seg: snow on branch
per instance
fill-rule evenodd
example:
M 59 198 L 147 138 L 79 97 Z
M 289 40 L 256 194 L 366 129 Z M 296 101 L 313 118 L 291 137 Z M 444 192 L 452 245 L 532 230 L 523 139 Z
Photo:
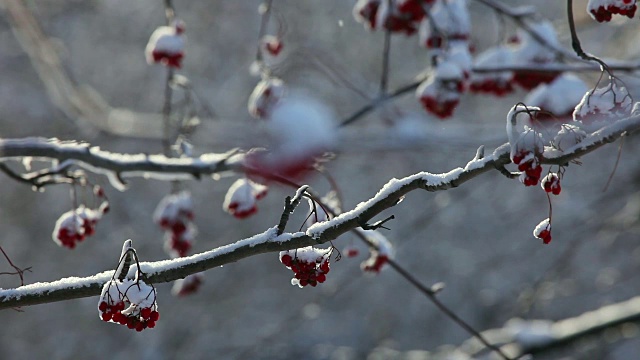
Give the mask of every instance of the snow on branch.
M 400 179 L 392 179 L 370 199 L 357 205 L 353 210 L 340 214 L 331 220 L 314 224 L 305 232 L 277 234 L 277 227 L 270 228 L 262 234 L 202 253 L 183 258 L 140 264 L 150 283 L 170 282 L 184 277 L 246 258 L 257 254 L 287 250 L 328 242 L 368 222 L 384 210 L 393 207 L 408 193 L 414 190 L 440 191 L 456 187 L 488 171 L 505 166 L 511 162 L 509 144 L 504 144 L 487 157 L 476 156 L 463 168 L 459 167 L 441 175 L 422 172 Z M 211 163 L 205 166 L 195 159 L 163 159 L 149 163 L 147 155 L 126 155 L 100 154 L 100 150 L 93 151 L 86 145 L 76 144 L 64 145 L 31 139 L 23 141 L 15 140 L 0 140 L 0 151 L 5 150 L 4 156 L 43 156 L 69 158 L 73 154 L 83 161 L 95 161 L 94 166 L 109 166 L 113 170 L 137 171 L 135 166 L 143 164 L 145 171 L 184 171 L 188 173 L 214 169 L 219 165 Z M 103 283 L 112 277 L 114 271 L 108 271 L 90 277 L 82 278 L 68 278 L 49 283 L 38 283 L 0 291 L 0 309 L 12 308 L 98 295 Z M 564 164 L 632 132 L 640 130 L 640 116 L 633 116 L 603 128 L 589 135 L 581 142 L 560 155 L 541 159 L 542 164 Z
M 511 319 L 501 328 L 486 330 L 481 333 L 493 343 L 502 344 L 501 348 L 513 357 L 520 357 L 527 354 L 536 355 L 567 345 L 574 341 L 589 335 L 593 335 L 628 322 L 640 322 L 640 297 L 635 297 L 625 301 L 604 306 L 598 309 L 586 312 L 578 316 L 557 321 Z M 486 351 L 485 347 L 474 338 L 466 341 L 456 350 L 473 357 L 479 356 L 482 352 Z
M 87 143 L 61 141 L 57 139 L 33 138 L 25 138 L 21 139 L 0 139 L 0 161 L 8 159 L 29 157 L 44 160 L 58 160 L 61 164 L 71 162 L 92 172 L 105 174 L 111 179 L 115 178 L 134 177 L 157 178 L 165 180 L 188 179 L 197 178 L 201 176 L 233 170 L 233 164 L 242 160 L 243 156 L 235 150 L 221 154 L 205 154 L 192 158 L 169 158 L 163 155 L 135 154 L 127 154 L 108 152 Z

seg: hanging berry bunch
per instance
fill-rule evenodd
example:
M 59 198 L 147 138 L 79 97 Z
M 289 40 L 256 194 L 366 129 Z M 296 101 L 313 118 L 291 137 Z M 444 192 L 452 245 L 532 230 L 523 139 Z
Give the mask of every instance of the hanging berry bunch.
M 73 249 L 77 244 L 95 233 L 96 225 L 103 215 L 109 211 L 109 204 L 102 188 L 98 186 L 94 186 L 93 197 L 93 202 L 96 208 L 90 208 L 83 204 L 61 215 L 56 222 L 52 235 L 52 238 L 58 245 Z M 72 193 L 75 202 L 76 195 L 74 186 Z
M 470 36 L 471 26 L 466 0 L 439 0 L 434 3 L 430 10 L 431 15 L 429 19 L 425 18 L 420 25 L 419 40 L 421 45 L 429 49 L 445 49 L 457 43 L 463 43 L 466 47 Z
M 542 173 L 542 168 L 540 162 L 543 151 L 543 140 L 539 133 L 533 129 L 525 125 L 523 130 L 520 134 L 515 130 L 516 126 L 516 118 L 519 113 L 526 113 L 531 117 L 533 113 L 540 110 L 540 108 L 517 105 L 512 108 L 507 117 L 507 129 L 509 141 L 511 149 L 510 154 L 511 161 L 518 166 L 518 170 L 521 171 L 519 179 L 525 186 L 533 186 L 537 185 Z
M 189 275 L 183 279 L 176 280 L 172 288 L 172 294 L 176 296 L 187 296 L 197 292 L 203 282 L 203 276 L 199 273 L 195 274 Z
M 237 179 L 230 187 L 225 197 L 223 205 L 224 210 L 238 219 L 243 219 L 249 217 L 257 212 L 257 201 L 265 197 L 268 192 L 268 187 L 245 178 Z
M 612 19 L 612 15 L 617 14 L 631 18 L 633 18 L 637 9 L 636 0 L 589 0 L 587 7 L 587 11 L 593 19 L 599 22 L 607 22 Z
M 297 285 L 302 288 L 308 285 L 314 287 L 326 281 L 326 276 L 330 270 L 330 258 L 333 248 L 323 249 L 318 249 L 310 246 L 308 247 L 280 252 L 280 262 L 293 272 L 294 276 L 291 281 L 292 285 Z
M 529 65 L 534 68 L 540 68 L 555 63 L 556 59 L 556 54 L 550 50 L 527 31 L 520 29 L 518 31 L 519 44 L 513 50 L 512 59 L 514 65 Z M 559 71 L 524 71 L 514 71 L 513 82 L 526 90 L 531 90 L 543 83 L 551 83 L 556 77 L 560 75 Z M 559 48 L 559 42 L 553 25 L 547 21 L 534 22 L 530 24 L 531 31 L 537 34 L 538 38 L 544 39 L 546 45 Z
M 168 67 L 177 68 L 181 68 L 181 64 L 184 57 L 186 38 L 184 34 L 185 26 L 183 21 L 177 19 L 169 26 L 160 26 L 153 32 L 145 49 L 146 62 L 150 64 L 158 63 Z
M 432 75 L 426 80 L 420 84 L 416 91 L 416 95 L 422 104 L 425 110 L 441 119 L 445 119 L 451 117 L 460 100 L 460 98 L 465 89 L 465 80 L 464 73 L 461 68 L 452 62 L 441 62 L 435 69 Z
M 379 273 L 388 262 L 391 257 L 392 259 L 394 252 L 393 247 L 390 241 L 381 233 L 377 230 L 357 230 L 366 240 L 370 249 L 370 257 L 361 263 L 361 268 L 364 272 Z
M 186 256 L 187 252 L 190 250 L 196 234 L 196 229 L 193 223 L 194 215 L 192 200 L 189 191 L 183 191 L 178 193 L 168 195 L 161 200 L 154 212 L 153 219 L 162 229 L 166 231 L 165 238 L 165 248 L 169 254 L 175 257 L 179 257 Z
M 290 180 L 298 181 L 302 179 L 314 170 L 316 164 L 334 145 L 336 138 L 335 116 L 331 110 L 322 103 L 310 97 L 299 95 L 292 95 L 281 101 L 274 107 L 269 120 L 266 124 L 268 146 L 268 150 L 257 150 L 247 153 L 244 158 L 245 171 L 251 179 L 265 183 L 273 180 L 273 177 L 283 177 Z
M 492 94 L 498 96 L 504 96 L 514 91 L 513 82 L 513 71 L 502 71 L 500 72 L 482 73 L 474 72 L 471 78 L 470 91 L 476 93 L 481 93 Z M 504 46 L 498 46 L 486 50 L 476 57 L 474 64 L 479 67 L 490 66 L 509 66 L 512 62 L 512 51 Z
M 600 127 L 606 125 L 611 122 L 629 116 L 632 109 L 632 99 L 626 88 L 618 85 L 618 81 L 614 78 L 610 78 L 610 82 L 607 86 L 594 89 L 585 93 L 582 99 L 575 108 L 573 115 L 574 120 L 580 122 L 589 127 Z
M 254 118 L 266 119 L 270 118 L 274 106 L 284 97 L 286 88 L 282 80 L 274 77 L 266 77 L 259 82 L 254 89 L 249 98 L 248 105 L 248 111 Z
M 548 244 L 550 243 L 552 239 L 551 234 L 551 222 L 550 218 L 547 218 L 540 222 L 535 228 L 533 232 L 534 237 L 535 237 L 542 240 L 544 244 Z
M 131 245 L 131 240 L 127 240 L 124 244 L 123 249 L 117 269 L 111 279 L 104 284 L 98 305 L 99 315 L 101 320 L 126 326 L 130 329 L 134 329 L 138 332 L 148 328 L 154 328 L 160 317 L 156 300 L 157 295 L 155 287 L 142 280 L 145 276 L 140 269 L 136 251 Z M 135 275 L 131 278 L 127 278 L 132 263 L 135 263 Z

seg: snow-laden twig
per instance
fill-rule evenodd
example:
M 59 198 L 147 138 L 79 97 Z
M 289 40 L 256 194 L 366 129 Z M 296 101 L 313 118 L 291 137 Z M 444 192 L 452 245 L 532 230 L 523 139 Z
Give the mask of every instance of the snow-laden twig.
M 492 154 L 481 159 L 471 160 L 464 168 L 458 167 L 446 173 L 434 174 L 423 172 L 400 179 L 392 179 L 374 196 L 368 200 L 357 205 L 353 210 L 343 213 L 328 221 L 315 224 L 305 232 L 287 233 L 277 236 L 277 227 L 270 228 L 262 234 L 199 254 L 177 259 L 141 264 L 143 272 L 147 273 L 149 282 L 154 283 L 168 282 L 239 260 L 258 254 L 292 249 L 329 242 L 369 221 L 384 210 L 395 206 L 402 197 L 414 190 L 440 191 L 456 187 L 484 173 L 509 163 L 510 145 L 504 144 L 496 149 Z M 0 290 L 0 309 L 39 304 L 98 295 L 104 282 L 111 278 L 113 271 L 108 271 L 86 278 L 70 278 L 48 283 L 40 283 L 23 286 L 15 289 Z M 562 155 L 540 159 L 543 164 L 563 164 L 595 150 L 605 144 L 616 140 L 625 134 L 640 130 L 640 116 L 633 116 L 603 128 L 586 137 L 582 142 L 567 150 Z M 180 164 L 189 174 L 195 169 L 186 164 Z M 15 148 L 12 156 L 20 156 Z
M 78 166 L 96 173 L 101 173 L 109 177 L 115 187 L 122 189 L 121 179 L 129 177 L 138 177 L 153 178 L 170 181 L 180 179 L 191 179 L 222 172 L 234 170 L 242 160 L 243 155 L 237 154 L 236 150 L 221 154 L 210 153 L 191 158 L 169 158 L 163 155 L 135 154 L 125 154 L 105 151 L 86 143 L 72 142 L 63 142 L 56 139 L 34 138 L 24 138 L 20 139 L 0 139 L 0 160 L 30 157 L 41 160 L 57 160 L 61 163 L 72 161 Z
M 541 354 L 570 344 L 574 341 L 627 323 L 640 321 L 640 297 L 635 297 L 628 300 L 604 306 L 598 309 L 586 312 L 578 316 L 556 321 L 511 319 L 501 328 L 492 329 L 481 332 L 485 337 L 494 343 L 502 344 L 502 348 L 506 350 L 508 354 L 514 357 L 520 357 L 527 354 L 534 355 Z M 485 351 L 484 346 L 475 339 L 468 339 L 457 349 L 469 356 L 476 357 Z

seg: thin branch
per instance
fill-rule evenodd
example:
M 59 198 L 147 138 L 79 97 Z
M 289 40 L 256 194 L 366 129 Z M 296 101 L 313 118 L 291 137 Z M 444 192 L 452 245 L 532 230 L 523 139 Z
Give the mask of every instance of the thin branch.
M 380 82 L 379 93 L 381 97 L 385 95 L 387 91 L 389 72 L 390 45 L 391 43 L 391 31 L 387 29 L 384 33 L 384 39 L 382 57 L 382 69 Z M 387 6 L 391 9 L 391 0 L 387 0 Z
M 5 258 L 9 264 L 15 271 L 16 272 L 4 272 L 0 273 L 0 275 L 18 275 L 20 279 L 21 285 L 22 287 L 24 284 L 24 272 L 29 271 L 27 272 L 31 272 L 31 267 L 28 267 L 23 269 L 16 266 L 1 246 L 0 245 L 0 250 Z
M 611 76 L 610 70 L 607 64 L 599 58 L 590 54 L 588 54 L 583 50 L 578 37 L 575 24 L 573 13 L 573 0 L 567 0 L 567 12 L 569 28 L 572 42 L 572 46 L 577 55 L 584 60 L 597 62 L 601 67 L 601 71 L 607 71 Z
M 256 61 L 261 64 L 263 60 L 262 49 L 262 40 L 266 34 L 270 18 L 273 0 L 265 0 L 260 6 L 261 20 L 258 37 L 258 43 L 256 55 Z
M 463 168 L 458 167 L 444 174 L 419 173 L 400 179 L 392 179 L 372 198 L 358 205 L 357 209 L 349 211 L 337 216 L 331 220 L 313 225 L 304 233 L 285 233 L 276 237 L 277 228 L 275 227 L 253 237 L 199 254 L 177 259 L 141 264 L 149 282 L 156 283 L 173 281 L 187 276 L 246 258 L 258 254 L 293 249 L 329 242 L 369 221 L 383 211 L 396 205 L 400 199 L 413 190 L 441 191 L 456 187 L 484 173 L 494 170 L 496 166 L 510 163 L 509 154 L 510 148 L 507 143 L 497 149 L 489 156 L 471 161 Z M 16 289 L 0 290 L 0 309 L 39 304 L 98 295 L 104 282 L 113 275 L 113 271 L 108 271 L 86 278 L 64 279 L 56 282 L 35 284 L 20 287 Z M 616 140 L 624 133 L 631 133 L 640 129 L 640 115 L 616 122 L 592 134 L 561 156 L 541 159 L 542 164 L 563 164 L 589 153 L 608 143 Z
M 613 168 L 603 189 L 603 193 L 607 191 L 612 181 L 618 167 L 624 143 L 625 137 L 626 136 L 621 136 L 615 163 Z
M 416 287 L 424 295 L 443 313 L 470 334 L 477 339 L 488 348 L 500 355 L 504 360 L 511 360 L 511 358 L 504 353 L 499 347 L 490 343 L 480 332 L 476 330 L 469 324 L 462 319 L 437 298 L 436 291 L 424 285 L 410 273 L 400 266 L 392 259 L 388 259 L 388 264 L 404 278 Z
M 487 330 L 482 332 L 485 337 L 501 342 L 503 348 L 509 348 L 510 353 L 519 358 L 525 355 L 538 355 L 567 345 L 586 336 L 598 334 L 607 329 L 614 328 L 622 324 L 632 322 L 640 322 L 640 297 L 635 297 L 628 300 L 614 304 L 604 306 L 596 310 L 586 312 L 578 316 L 553 322 L 545 320 L 517 320 L 517 325 L 512 327 L 508 324 L 502 328 Z M 483 350 L 473 341 L 468 340 L 460 346 L 459 350 L 473 357 L 478 356 Z M 531 336 L 523 336 L 533 330 L 536 334 L 535 341 L 531 341 Z

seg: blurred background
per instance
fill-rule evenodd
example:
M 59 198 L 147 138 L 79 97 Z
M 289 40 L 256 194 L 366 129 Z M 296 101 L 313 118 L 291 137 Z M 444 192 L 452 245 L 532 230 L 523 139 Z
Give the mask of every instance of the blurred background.
M 513 318 L 558 321 L 638 296 L 640 285 L 640 164 L 634 156 L 640 149 L 637 136 L 627 137 L 610 187 L 602 191 L 616 163 L 618 143 L 584 157 L 580 166 L 570 165 L 564 177 L 562 194 L 553 199 L 553 242 L 545 247 L 531 235 L 532 229 L 549 214 L 546 196 L 539 187 L 529 188 L 496 172 L 488 173 L 454 189 L 437 193 L 415 192 L 380 217 L 396 216 L 384 233 L 395 246 L 397 261 L 427 285 L 443 281 L 447 287 L 437 296 L 477 330 L 500 328 Z M 360 247 L 360 256 L 334 262 L 326 283 L 313 289 L 290 286 L 291 272 L 278 262 L 277 254 L 261 255 L 206 272 L 200 292 L 185 298 L 171 296 L 171 284 L 158 284 L 161 318 L 156 328 L 139 333 L 98 320 L 96 297 L 1 311 L 0 358 L 33 359 L 129 358 L 150 359 L 199 358 L 234 359 L 421 359 L 447 352 L 450 359 L 466 358 L 452 350 L 470 337 L 396 273 L 388 269 L 373 277 L 359 268 L 368 251 L 349 234 L 335 241 L 336 248 Z M 453 118 L 443 123 L 426 115 L 411 93 L 344 129 L 338 157 L 326 165 L 340 187 L 346 210 L 374 195 L 390 178 L 406 176 L 421 171 L 444 172 L 467 163 L 481 144 L 489 151 L 506 141 L 503 123 L 508 109 L 527 95 L 520 90 L 505 98 L 466 94 Z M 144 48 L 152 31 L 166 22 L 162 0 L 59 1 L 21 2 L 37 20 L 66 73 L 94 99 L 98 95 L 111 107 L 146 114 L 161 113 L 166 69 L 145 64 Z M 96 234 L 72 251 L 57 246 L 50 238 L 56 219 L 72 207 L 68 186 L 53 186 L 41 194 L 2 175 L 0 179 L 0 219 L 1 245 L 19 267 L 33 267 L 25 282 L 51 281 L 70 276 L 88 276 L 114 267 L 124 239 L 131 238 L 143 261 L 165 260 L 162 231 L 151 219 L 158 201 L 171 191 L 170 183 L 133 178 L 126 193 L 114 190 L 102 176 L 91 180 L 106 187 L 112 210 L 98 225 Z M 176 14 L 186 22 L 188 41 L 183 68 L 178 73 L 188 77 L 197 96 L 202 124 L 193 137 L 194 153 L 217 152 L 254 145 L 263 125 L 248 115 L 247 100 L 258 79 L 249 72 L 255 57 L 260 21 L 258 0 L 228 1 L 175 1 Z M 351 17 L 354 1 L 275 0 L 274 11 L 285 26 L 283 55 L 273 70 L 292 88 L 301 89 L 327 103 L 341 120 L 347 118 L 377 94 L 381 66 L 383 33 L 367 31 Z M 21 43 L 7 8 L 16 2 L 7 1 L 0 17 L 0 137 L 36 136 L 83 140 L 113 152 L 162 153 L 161 141 L 136 132 L 136 138 L 115 135 L 93 120 L 70 116 L 57 105 Z M 235 175 L 184 183 L 193 195 L 198 236 L 193 251 L 200 252 L 262 232 L 279 221 L 283 198 L 293 189 L 273 186 L 254 217 L 240 221 L 222 211 L 223 198 Z M 627 323 L 541 353 L 535 359 L 635 359 L 640 353 L 637 324 Z M 624 60 L 638 59 L 638 21 L 624 19 L 600 26 L 585 14 L 586 1 L 576 1 L 577 24 L 586 51 Z M 429 54 L 414 37 L 392 36 L 389 82 L 392 89 L 408 84 L 429 65 Z M 470 1 L 473 29 L 471 42 L 481 51 L 501 40 L 496 17 L 478 2 Z M 562 45 L 569 47 L 564 1 L 511 1 L 519 5 L 530 3 L 556 26 Z M 420 120 L 411 124 L 411 138 L 397 124 L 387 120 L 399 111 Z M 319 176 L 307 180 L 320 193 L 330 190 L 326 180 Z M 623 77 L 633 96 L 638 97 L 638 77 Z M 20 285 L 17 277 L 1 276 L 0 287 L 11 288 Z M 295 232 L 305 219 L 300 209 L 287 229 Z M 581 74 L 591 87 L 598 74 Z M 268 33 L 279 31 L 274 19 Z M 0 271 L 12 270 L 2 261 Z

